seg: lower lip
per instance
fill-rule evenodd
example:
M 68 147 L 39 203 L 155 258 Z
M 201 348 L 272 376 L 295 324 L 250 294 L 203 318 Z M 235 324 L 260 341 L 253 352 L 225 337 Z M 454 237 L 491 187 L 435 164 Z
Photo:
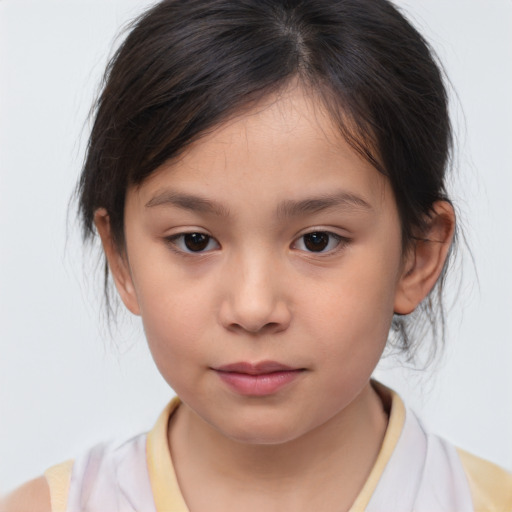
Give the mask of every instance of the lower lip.
M 289 371 L 281 371 L 264 374 L 255 375 L 243 373 L 217 371 L 221 380 L 234 390 L 240 394 L 250 396 L 264 396 L 273 394 L 296 379 L 302 374 L 303 370 L 291 370 Z

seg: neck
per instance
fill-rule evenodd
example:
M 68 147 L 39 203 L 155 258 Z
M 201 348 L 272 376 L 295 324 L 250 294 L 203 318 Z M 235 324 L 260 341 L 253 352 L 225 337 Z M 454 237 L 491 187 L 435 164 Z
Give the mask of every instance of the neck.
M 226 437 L 204 421 L 185 404 L 181 405 L 170 423 L 169 442 L 178 480 L 187 503 L 196 498 L 198 480 L 202 480 L 205 488 L 215 488 L 217 495 L 224 486 L 232 499 L 234 488 L 239 490 L 248 497 L 251 492 L 267 496 L 272 500 L 284 498 L 288 495 L 301 504 L 309 503 L 308 497 L 332 494 L 332 488 L 344 494 L 334 499 L 339 511 L 341 502 L 346 502 L 348 508 L 361 489 L 377 457 L 387 427 L 387 417 L 380 399 L 369 383 L 352 403 L 326 422 L 296 439 L 280 444 L 265 445 L 239 442 Z M 187 482 L 193 482 L 194 493 L 189 486 Z M 302 504 L 304 510 L 309 509 Z

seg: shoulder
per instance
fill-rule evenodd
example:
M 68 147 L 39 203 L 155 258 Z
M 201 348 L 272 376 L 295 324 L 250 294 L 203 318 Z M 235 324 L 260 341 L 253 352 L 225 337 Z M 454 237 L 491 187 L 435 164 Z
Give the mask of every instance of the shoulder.
M 470 486 L 476 512 L 495 512 L 512 511 L 512 474 L 500 467 L 486 460 L 482 459 L 463 450 L 457 449 L 458 453 Z
M 0 501 L 1 508 L 1 512 L 23 512 L 27 511 L 36 512 L 51 512 L 50 490 L 46 478 L 42 476 L 24 484 Z
M 26 483 L 2 499 L 0 499 L 0 512 L 50 512 L 54 511 L 59 512 L 66 510 L 67 497 L 73 464 L 73 461 L 67 461 L 47 469 L 44 475 Z

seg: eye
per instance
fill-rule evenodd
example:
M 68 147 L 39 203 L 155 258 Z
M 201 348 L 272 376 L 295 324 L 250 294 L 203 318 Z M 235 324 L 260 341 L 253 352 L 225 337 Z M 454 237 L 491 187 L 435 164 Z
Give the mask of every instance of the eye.
M 180 251 L 187 253 L 194 253 L 207 252 L 218 249 L 221 247 L 214 238 L 204 233 L 198 232 L 192 232 L 190 233 L 183 233 L 172 236 L 166 239 L 171 244 L 175 246 Z
M 316 253 L 324 253 L 332 251 L 338 248 L 342 244 L 348 243 L 348 240 L 341 236 L 331 232 L 323 231 L 315 231 L 303 235 L 295 241 L 292 247 L 304 251 Z

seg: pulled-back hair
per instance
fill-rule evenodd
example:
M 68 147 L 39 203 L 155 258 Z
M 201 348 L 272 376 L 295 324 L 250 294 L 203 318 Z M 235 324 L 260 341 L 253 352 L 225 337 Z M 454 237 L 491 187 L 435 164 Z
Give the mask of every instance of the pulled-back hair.
M 104 207 L 109 215 L 113 240 L 122 251 L 124 244 L 124 208 L 127 189 L 140 184 L 163 163 L 180 155 L 188 145 L 231 117 L 239 114 L 264 97 L 282 89 L 293 80 L 316 93 L 350 145 L 390 180 L 400 216 L 404 251 L 425 231 L 434 201 L 446 199 L 445 176 L 452 143 L 446 93 L 441 71 L 427 42 L 390 2 L 383 0 L 163 0 L 147 11 L 132 25 L 129 34 L 108 65 L 101 94 L 96 105 L 95 118 L 79 185 L 79 208 L 86 241 L 94 235 L 94 212 Z M 439 323 L 445 326 L 441 301 L 444 273 L 436 289 L 419 305 L 423 317 L 435 333 Z M 409 350 L 416 340 L 405 317 L 395 316 L 393 327 L 399 347 Z

